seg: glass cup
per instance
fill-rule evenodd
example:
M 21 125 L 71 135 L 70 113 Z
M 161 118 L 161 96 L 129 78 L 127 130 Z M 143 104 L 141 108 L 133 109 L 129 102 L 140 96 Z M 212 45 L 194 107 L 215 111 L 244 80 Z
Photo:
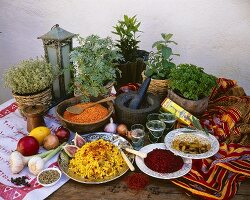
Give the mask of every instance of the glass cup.
M 176 118 L 174 114 L 167 112 L 163 112 L 159 115 L 159 119 L 165 123 L 166 125 L 166 129 L 168 130 L 172 129 L 176 121 Z
M 147 121 L 158 120 L 159 120 L 159 115 L 161 114 L 157 113 L 150 113 L 152 114 L 148 114 L 147 117 Z
M 142 124 L 135 124 L 131 126 L 131 137 L 132 145 L 135 150 L 140 150 L 144 145 L 145 128 L 144 127 Z
M 151 120 L 153 121 L 148 121 L 146 124 L 146 126 L 149 131 L 149 139 L 151 143 L 156 143 L 160 139 L 163 134 L 166 127 L 165 123 L 163 121 L 159 120 Z

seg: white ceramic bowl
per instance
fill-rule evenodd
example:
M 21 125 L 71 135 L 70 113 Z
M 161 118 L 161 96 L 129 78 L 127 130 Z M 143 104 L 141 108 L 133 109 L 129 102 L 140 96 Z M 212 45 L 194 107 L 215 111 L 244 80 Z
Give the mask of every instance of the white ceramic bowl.
M 37 182 L 41 185 L 45 187 L 49 187 L 54 185 L 60 180 L 62 173 L 58 168 L 47 168 L 43 170 L 38 174 L 37 178 Z M 42 175 L 43 177 L 44 173 L 50 173 L 47 171 L 55 171 L 59 173 L 59 177 L 57 179 L 52 182 L 48 183 L 43 183 L 39 180 Z

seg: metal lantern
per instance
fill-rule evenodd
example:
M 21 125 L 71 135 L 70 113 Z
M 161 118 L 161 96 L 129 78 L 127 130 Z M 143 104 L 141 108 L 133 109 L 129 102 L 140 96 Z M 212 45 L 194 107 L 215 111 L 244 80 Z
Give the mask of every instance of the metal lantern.
M 45 58 L 49 64 L 50 63 L 54 68 L 58 68 L 61 70 L 60 71 L 69 66 L 70 64 L 69 54 L 72 49 L 72 38 L 76 35 L 74 34 L 69 32 L 61 28 L 60 28 L 58 24 L 57 24 L 53 26 L 49 32 L 39 37 L 38 38 L 38 39 L 42 39 L 44 47 L 45 54 Z M 69 70 L 64 70 L 63 72 L 53 84 L 53 95 L 54 99 L 61 99 L 66 97 L 66 88 L 68 85 L 70 81 L 71 77 Z

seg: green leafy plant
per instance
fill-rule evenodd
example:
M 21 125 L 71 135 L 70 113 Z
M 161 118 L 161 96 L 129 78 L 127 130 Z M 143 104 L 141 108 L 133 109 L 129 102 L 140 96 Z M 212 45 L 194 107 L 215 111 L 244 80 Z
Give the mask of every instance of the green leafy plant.
M 47 88 L 52 86 L 52 84 L 56 76 L 57 72 L 52 69 L 51 65 L 46 62 L 44 58 L 40 59 L 36 58 L 38 59 L 34 59 L 24 60 L 12 67 L 3 75 L 4 77 L 4 82 L 5 86 L 11 89 L 13 93 L 21 95 L 32 94 L 42 91 Z
M 197 100 L 201 99 L 210 95 L 212 88 L 216 86 L 216 77 L 212 75 L 205 73 L 203 68 L 202 67 L 198 67 L 192 64 L 181 64 L 174 68 L 172 69 L 170 74 L 169 76 L 170 84 L 169 86 L 173 91 L 187 99 L 193 100 Z
M 119 48 L 124 58 L 125 62 L 131 61 L 132 62 L 136 61 L 137 56 L 138 58 L 137 52 L 139 47 L 138 46 L 139 40 L 136 40 L 140 37 L 136 35 L 138 34 L 136 33 L 140 32 L 139 27 L 141 23 L 137 21 L 136 15 L 132 17 L 129 17 L 126 15 L 125 14 L 123 20 L 119 20 L 117 24 L 113 27 L 116 30 L 111 32 L 119 36 L 119 40 L 117 40 L 116 46 Z
M 107 93 L 107 89 L 103 86 L 109 82 L 115 82 L 117 75 L 118 70 L 115 63 L 118 60 L 122 58 L 122 57 L 118 50 L 113 42 L 110 37 L 102 38 L 96 35 L 90 35 L 89 37 L 83 38 L 79 36 L 77 38 L 79 45 L 78 47 L 74 48 L 70 55 L 70 61 L 74 63 L 71 68 L 75 75 L 73 84 L 71 89 L 76 90 L 82 94 L 87 97 L 91 95 L 96 97 L 96 96 Z
M 173 56 L 179 56 L 179 54 L 174 54 L 169 46 L 170 43 L 177 45 L 176 41 L 171 40 L 173 34 L 166 34 L 162 33 L 161 35 L 163 40 L 157 41 L 152 45 L 152 48 L 156 48 L 157 52 L 150 52 L 148 60 L 146 63 L 146 67 L 145 74 L 148 77 L 152 77 L 153 79 L 164 80 L 169 78 L 169 76 L 171 69 L 175 68 L 177 66 L 172 62 Z

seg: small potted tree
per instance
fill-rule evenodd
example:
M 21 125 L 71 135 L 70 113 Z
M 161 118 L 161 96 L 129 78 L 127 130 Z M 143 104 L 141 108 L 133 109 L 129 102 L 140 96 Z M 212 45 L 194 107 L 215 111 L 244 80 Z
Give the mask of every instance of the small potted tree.
M 168 45 L 172 44 L 177 45 L 176 41 L 171 40 L 173 34 L 166 34 L 162 33 L 161 35 L 163 40 L 157 41 L 153 43 L 152 48 L 156 48 L 156 52 L 150 52 L 148 60 L 146 63 L 146 67 L 145 71 L 143 71 L 142 75 L 143 79 L 146 79 L 146 77 L 151 77 L 151 82 L 149 86 L 148 91 L 154 94 L 159 96 L 162 101 L 167 95 L 168 83 L 169 76 L 171 69 L 175 68 L 176 67 L 175 63 L 172 62 L 173 56 L 179 56 L 179 54 L 175 54 L 172 52 L 172 48 Z
M 141 42 L 138 40 L 139 36 L 138 33 L 141 32 L 139 29 L 141 22 L 138 22 L 136 16 L 130 17 L 126 15 L 125 14 L 123 20 L 119 20 L 117 24 L 114 27 L 115 31 L 111 31 L 120 38 L 116 41 L 116 45 L 119 49 L 124 59 L 120 59 L 119 62 L 118 68 L 121 70 L 122 74 L 121 78 L 118 79 L 118 82 L 117 87 L 118 87 L 124 84 L 132 82 L 136 82 L 140 83 L 142 81 L 141 74 L 144 69 L 145 69 L 145 65 L 144 61 L 147 60 L 148 56 L 148 52 L 147 52 L 143 50 L 139 50 L 139 46 L 137 45 Z
M 24 60 L 12 67 L 3 75 L 4 79 L 5 86 L 11 89 L 13 95 L 17 103 L 18 107 L 22 114 L 22 112 L 25 106 L 31 106 L 39 104 L 43 104 L 46 110 L 48 109 L 51 103 L 52 97 L 51 91 L 53 81 L 56 77 L 56 71 L 53 70 L 51 65 L 46 62 L 44 58 L 40 59 L 32 59 Z
M 74 81 L 72 85 L 71 84 L 71 89 L 74 90 L 75 96 L 83 95 L 87 100 L 90 95 L 96 97 L 102 95 L 108 94 L 108 89 L 111 85 L 115 83 L 117 76 L 120 72 L 116 65 L 115 61 L 121 59 L 122 57 L 117 48 L 110 37 L 102 38 L 96 35 L 90 35 L 89 37 L 83 38 L 79 36 L 77 38 L 79 45 L 78 47 L 74 48 L 70 55 L 70 60 L 73 64 L 71 68 L 74 74 Z
M 212 88 L 216 86 L 216 77 L 212 75 L 205 73 L 203 68 L 196 66 L 192 64 L 181 64 L 172 69 L 169 75 L 169 82 L 170 80 L 169 86 L 168 97 L 186 110 L 195 115 L 199 115 L 203 113 L 207 109 L 208 103 L 208 96 L 211 94 Z

